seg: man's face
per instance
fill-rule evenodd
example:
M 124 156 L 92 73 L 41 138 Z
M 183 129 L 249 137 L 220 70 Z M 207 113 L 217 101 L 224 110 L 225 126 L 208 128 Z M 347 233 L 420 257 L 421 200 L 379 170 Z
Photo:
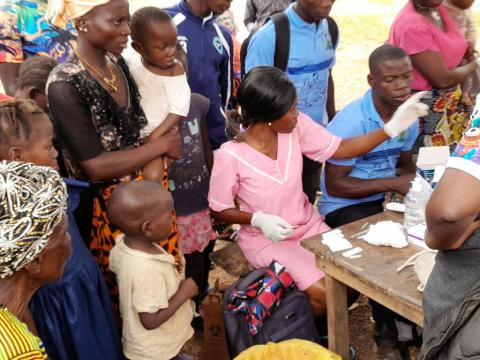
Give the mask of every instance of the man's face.
M 333 4 L 336 0 L 297 0 L 297 6 L 300 7 L 302 12 L 309 17 L 312 22 L 318 22 L 329 15 Z
M 386 104 L 397 107 L 410 97 L 412 77 L 412 67 L 410 59 L 407 57 L 396 59 L 379 62 L 368 77 L 369 83 L 376 97 Z
M 231 4 L 232 0 L 205 0 L 206 3 L 209 8 L 215 15 L 219 15 L 229 9 Z

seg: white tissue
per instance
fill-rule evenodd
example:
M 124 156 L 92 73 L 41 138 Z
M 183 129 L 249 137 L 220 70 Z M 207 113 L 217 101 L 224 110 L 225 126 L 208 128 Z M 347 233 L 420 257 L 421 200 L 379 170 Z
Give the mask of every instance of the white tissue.
M 322 234 L 323 239 L 321 242 L 325 245 L 327 245 L 332 252 L 347 250 L 353 247 L 351 243 L 345 238 L 341 230 L 337 229 L 332 230 L 326 233 Z
M 403 227 L 401 224 L 391 221 L 382 221 L 377 223 L 370 226 L 368 232 L 360 238 L 366 241 L 371 245 L 384 246 L 390 246 L 396 248 L 402 248 L 407 246 L 408 244 Z

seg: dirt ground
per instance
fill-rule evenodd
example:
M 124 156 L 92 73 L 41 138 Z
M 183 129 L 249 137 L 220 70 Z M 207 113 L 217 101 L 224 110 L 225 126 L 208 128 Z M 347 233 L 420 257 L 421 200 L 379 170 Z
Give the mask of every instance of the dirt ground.
M 349 312 L 349 320 L 350 342 L 356 352 L 356 360 L 372 360 L 373 335 L 373 323 L 371 319 L 371 310 L 366 297 L 361 296 L 351 308 Z M 194 337 L 187 347 L 187 351 L 191 356 L 193 360 L 203 360 L 203 332 L 197 330 Z M 220 289 L 225 289 L 231 285 L 237 278 L 231 276 L 219 267 L 215 266 L 210 273 L 210 283 L 213 285 L 217 278 L 219 281 Z M 418 350 L 411 348 L 411 360 L 416 359 L 418 355 Z M 217 250 L 229 243 L 219 240 L 216 246 Z

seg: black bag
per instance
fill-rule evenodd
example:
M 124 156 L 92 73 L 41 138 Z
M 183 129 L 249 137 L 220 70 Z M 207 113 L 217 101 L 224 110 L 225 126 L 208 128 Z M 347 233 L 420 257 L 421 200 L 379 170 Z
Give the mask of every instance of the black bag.
M 269 18 L 273 21 L 275 28 L 275 44 L 274 63 L 274 67 L 281 69 L 282 71 L 286 71 L 288 62 L 290 46 L 290 30 L 288 16 L 283 12 L 274 14 Z M 241 68 L 241 77 L 245 77 L 245 62 L 246 60 L 248 47 L 254 32 L 251 32 L 249 36 L 244 41 L 241 46 L 240 54 Z M 327 15 L 328 28 L 332 42 L 333 47 L 336 47 L 338 40 L 338 27 L 334 19 Z
M 251 284 L 264 277 L 268 267 L 264 267 L 250 272 L 246 277 L 241 278 L 225 291 L 223 304 L 225 329 L 230 356 L 233 358 L 246 349 L 254 345 L 265 344 L 268 342 L 278 342 L 290 339 L 302 339 L 320 343 L 320 340 L 316 329 L 315 322 L 307 296 L 301 291 L 296 288 L 287 292 L 282 298 L 280 304 L 272 311 L 270 316 L 264 320 L 261 330 L 255 335 L 249 335 L 245 314 L 239 313 L 232 313 L 227 309 L 227 305 L 230 294 L 234 289 L 243 291 Z

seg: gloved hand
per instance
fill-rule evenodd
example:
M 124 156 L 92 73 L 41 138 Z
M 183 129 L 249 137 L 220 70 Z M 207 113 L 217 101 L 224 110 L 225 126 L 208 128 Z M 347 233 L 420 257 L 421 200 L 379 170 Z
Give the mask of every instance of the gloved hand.
M 402 104 L 398 108 L 395 112 L 390 120 L 384 126 L 384 131 L 391 139 L 396 137 L 406 130 L 416 121 L 418 117 L 427 116 L 429 107 L 425 104 L 420 102 L 420 99 L 426 95 L 427 91 L 422 91 L 413 95 Z
M 252 217 L 251 221 L 251 225 L 255 227 L 260 229 L 265 236 L 270 240 L 276 242 L 283 240 L 289 237 L 292 233 L 292 226 L 287 222 L 283 219 L 276 215 L 266 214 L 262 212 L 255 212 Z

